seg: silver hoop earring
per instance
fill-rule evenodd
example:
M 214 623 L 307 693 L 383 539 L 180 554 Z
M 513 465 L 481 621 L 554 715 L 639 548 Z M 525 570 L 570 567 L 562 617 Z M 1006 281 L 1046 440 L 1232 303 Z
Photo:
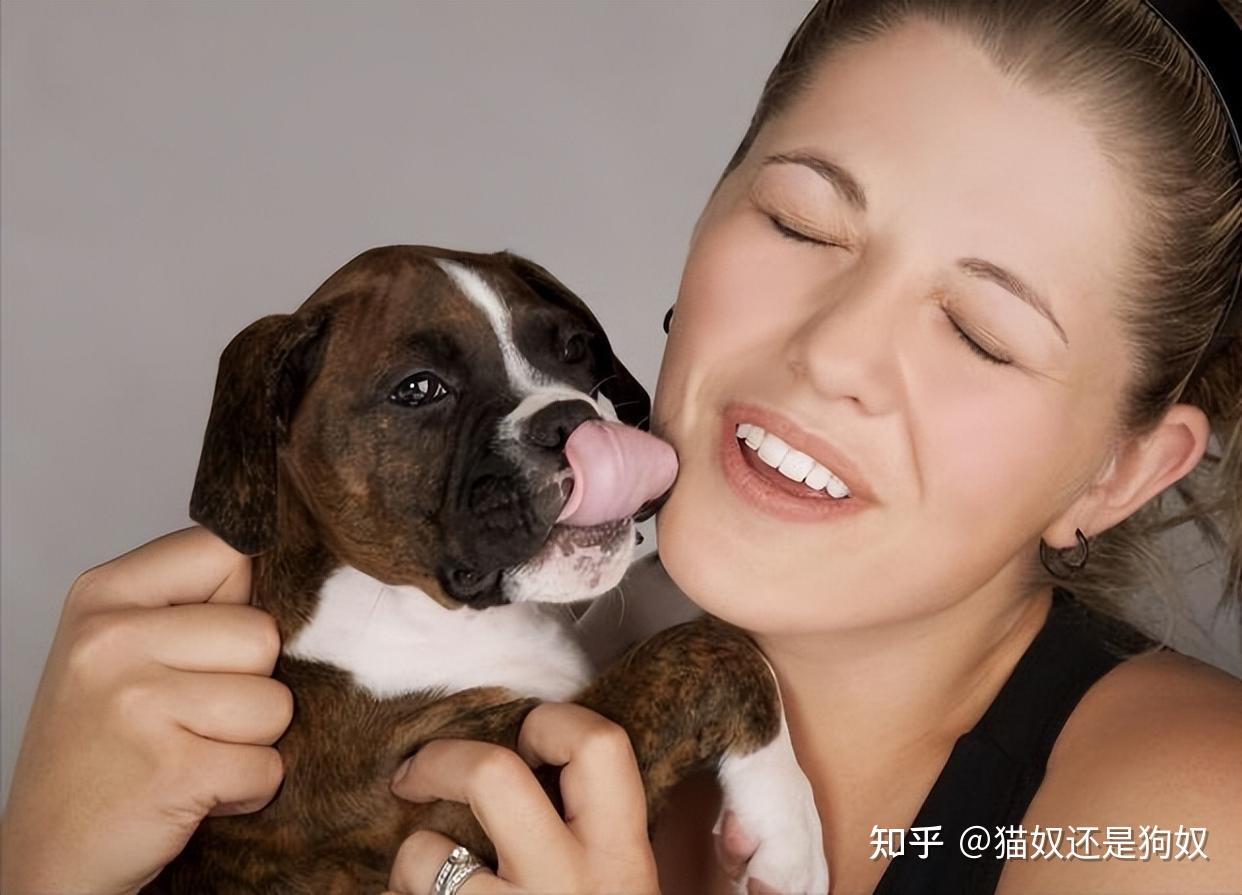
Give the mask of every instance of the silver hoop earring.
M 1076 528 L 1075 533 L 1077 541 L 1074 554 L 1068 559 L 1061 556 L 1062 551 L 1051 548 L 1040 538 L 1040 560 L 1046 570 L 1055 577 L 1069 579 L 1086 565 L 1089 554 L 1089 543 L 1087 538 L 1080 529 Z

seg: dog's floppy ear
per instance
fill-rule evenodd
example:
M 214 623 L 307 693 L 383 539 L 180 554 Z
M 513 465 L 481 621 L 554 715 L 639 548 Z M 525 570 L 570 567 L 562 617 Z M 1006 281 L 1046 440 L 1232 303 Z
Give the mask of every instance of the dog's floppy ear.
M 503 251 L 498 254 L 525 283 L 541 296 L 555 304 L 575 308 L 587 316 L 595 327 L 600 349 L 601 380 L 598 390 L 611 402 L 620 421 L 643 430 L 649 430 L 651 405 L 648 393 L 628 370 L 614 352 L 603 328 L 585 303 L 547 270 L 533 261 L 508 251 Z
M 258 319 L 235 336 L 221 354 L 213 399 L 190 503 L 189 516 L 244 554 L 254 555 L 271 548 L 275 542 L 277 471 L 277 446 L 285 439 L 300 400 L 320 368 L 329 325 L 329 316 L 321 312 L 301 315 L 275 314 Z

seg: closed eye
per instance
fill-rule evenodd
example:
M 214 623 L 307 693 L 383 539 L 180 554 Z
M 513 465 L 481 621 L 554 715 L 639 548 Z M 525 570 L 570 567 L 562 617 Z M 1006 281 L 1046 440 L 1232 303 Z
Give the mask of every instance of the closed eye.
M 837 243 L 813 238 L 802 233 L 788 226 L 776 217 L 770 214 L 765 215 L 779 233 L 788 238 L 796 241 L 829 247 L 844 247 Z
M 1012 365 L 1012 361 L 998 357 L 992 354 L 984 349 L 967 335 L 965 331 L 961 329 L 953 318 L 946 315 L 950 321 L 959 338 L 969 347 L 971 351 L 986 361 L 999 365 Z
M 776 217 L 770 214 L 764 214 L 776 230 L 783 236 L 795 241 L 827 247 L 844 247 L 837 243 L 825 241 L 810 237 L 788 226 Z M 975 354 L 987 362 L 998 365 L 1012 365 L 1012 361 L 998 357 L 985 350 L 965 333 L 951 316 L 946 315 L 950 321 L 960 340 Z

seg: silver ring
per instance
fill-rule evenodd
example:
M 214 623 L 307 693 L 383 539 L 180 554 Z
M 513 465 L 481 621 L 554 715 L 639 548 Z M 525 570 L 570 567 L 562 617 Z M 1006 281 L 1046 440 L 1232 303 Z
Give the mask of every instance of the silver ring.
M 486 867 L 476 856 L 463 846 L 457 845 L 442 864 L 436 876 L 430 895 L 455 895 L 467 879 L 477 871 Z

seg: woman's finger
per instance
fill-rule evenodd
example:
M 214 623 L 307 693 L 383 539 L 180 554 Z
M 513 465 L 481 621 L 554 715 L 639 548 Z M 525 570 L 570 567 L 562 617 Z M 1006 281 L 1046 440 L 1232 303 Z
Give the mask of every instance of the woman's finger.
M 226 673 L 204 674 L 172 670 L 165 674 L 158 688 L 154 688 L 150 710 L 160 712 L 194 734 L 216 741 L 270 746 L 283 734 L 292 719 L 293 699 L 291 691 L 282 683 L 266 676 Z
M 403 843 L 396 857 L 388 885 L 390 890 L 383 895 L 424 895 L 431 892 L 436 877 L 441 867 L 457 844 L 447 837 L 430 830 L 420 830 L 410 835 Z M 498 877 L 484 866 L 473 873 L 456 891 L 462 895 L 499 895 L 518 892 L 515 888 Z
M 157 538 L 114 559 L 86 571 L 75 582 L 69 594 L 70 602 L 86 610 L 105 609 L 126 606 L 160 606 L 200 602 L 247 603 L 250 597 L 250 559 L 204 528 L 193 526 Z
M 394 794 L 417 802 L 444 799 L 467 804 L 496 848 L 501 875 L 508 879 L 569 878 L 570 862 L 580 848 L 531 770 L 517 753 L 496 744 L 456 739 L 440 739 L 426 744 L 398 771 L 392 787 Z M 532 841 L 542 844 L 538 850 L 531 850 Z
M 180 774 L 189 776 L 188 782 L 180 782 L 190 788 L 190 796 L 198 805 L 201 812 L 215 815 L 247 813 L 259 810 L 275 796 L 283 778 L 283 762 L 277 750 L 269 746 L 212 742 L 183 733 L 185 757 Z
M 560 787 L 568 826 L 588 849 L 628 849 L 635 843 L 647 844 L 647 820 L 645 791 L 631 743 L 623 728 L 593 711 L 574 703 L 541 703 L 528 714 L 519 733 L 518 752 L 529 762 L 563 766 L 560 776 Z
M 271 675 L 280 651 L 279 632 L 274 618 L 266 612 L 253 606 L 187 604 L 172 607 L 152 608 L 126 608 L 93 615 L 84 620 L 86 628 L 84 648 L 96 651 L 101 665 L 116 664 L 110 660 L 140 656 L 171 668 L 187 671 L 234 672 L 248 674 Z M 124 650 L 128 655 L 105 656 L 100 653 Z

